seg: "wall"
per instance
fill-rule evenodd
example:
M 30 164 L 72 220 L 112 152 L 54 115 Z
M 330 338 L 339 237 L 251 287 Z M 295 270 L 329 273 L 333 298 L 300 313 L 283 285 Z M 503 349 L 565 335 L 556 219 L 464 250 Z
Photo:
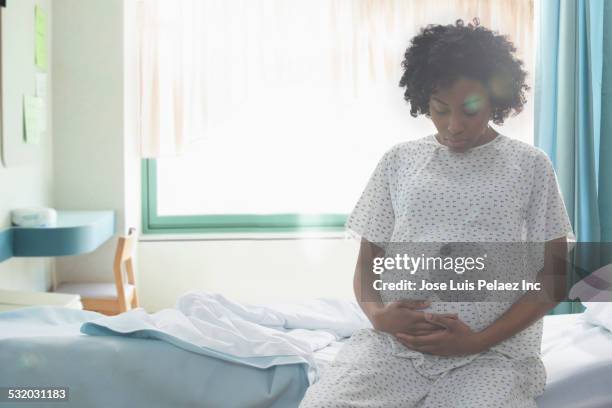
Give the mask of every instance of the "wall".
M 27 72 L 28 78 L 22 78 L 23 91 L 34 95 L 35 79 L 31 67 L 23 64 L 34 64 L 34 5 L 38 3 L 46 13 L 47 31 L 47 46 L 49 62 L 47 73 L 47 133 L 42 137 L 33 162 L 26 164 L 4 168 L 0 163 L 0 228 L 10 227 L 10 212 L 12 208 L 27 207 L 46 207 L 53 206 L 53 147 L 52 104 L 53 54 L 51 50 L 52 38 L 53 14 L 50 0 L 21 0 L 8 2 L 8 7 L 3 10 L 3 19 L 4 43 L 16 48 L 23 57 L 18 61 L 13 58 L 3 58 L 5 91 L 11 86 L 15 85 L 15 77 L 20 71 Z M 51 285 L 51 276 L 54 262 L 47 258 L 12 258 L 0 263 L 0 288 L 19 290 L 47 290 Z M 3 132 L 19 129 L 19 124 L 22 120 L 22 97 L 9 92 L 10 98 L 3 91 L 3 102 L 6 106 L 5 114 L 11 116 L 3 118 Z
M 237 240 L 140 242 L 140 285 L 142 306 L 152 311 L 173 305 L 177 297 L 190 290 L 203 290 L 222 293 L 232 299 L 250 302 L 296 299 L 312 297 L 352 297 L 352 281 L 358 246 L 356 241 L 343 239 L 290 239 L 286 240 Z
M 117 231 L 123 231 L 125 222 L 124 142 L 123 63 L 123 2 L 119 0 L 53 0 L 53 10 L 55 21 L 53 35 L 54 69 L 56 73 L 54 81 L 54 132 L 56 136 L 54 153 L 55 171 L 55 188 L 54 197 L 57 207 L 63 209 L 87 210 L 108 209 L 115 210 L 117 215 Z M 116 241 L 112 239 L 92 254 L 57 259 L 58 281 L 107 281 L 112 279 L 112 263 Z

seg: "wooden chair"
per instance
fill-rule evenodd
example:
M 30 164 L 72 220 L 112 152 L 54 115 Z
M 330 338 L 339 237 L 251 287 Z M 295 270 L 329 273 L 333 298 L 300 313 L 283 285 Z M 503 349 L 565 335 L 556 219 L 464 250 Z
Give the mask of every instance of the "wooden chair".
M 134 228 L 130 228 L 127 236 L 120 236 L 118 240 L 113 267 L 115 283 L 61 283 L 55 290 L 55 292 L 76 294 L 80 295 L 84 310 L 96 311 L 108 315 L 115 315 L 126 311 L 132 308 L 139 307 L 138 297 L 136 291 L 132 256 L 136 246 L 136 233 Z M 127 273 L 127 280 L 124 278 Z

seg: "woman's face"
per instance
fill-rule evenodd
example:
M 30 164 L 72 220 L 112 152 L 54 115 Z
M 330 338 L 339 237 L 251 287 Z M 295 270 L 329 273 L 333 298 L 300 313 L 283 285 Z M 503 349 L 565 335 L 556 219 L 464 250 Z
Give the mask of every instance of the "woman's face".
M 440 89 L 431 95 L 429 105 L 431 118 L 438 132 L 437 138 L 440 143 L 447 146 L 452 150 L 459 152 L 463 152 L 473 147 L 486 143 L 495 138 L 496 132 L 488 126 L 491 115 L 491 108 L 488 93 L 480 81 L 463 78 L 459 78 L 448 88 Z

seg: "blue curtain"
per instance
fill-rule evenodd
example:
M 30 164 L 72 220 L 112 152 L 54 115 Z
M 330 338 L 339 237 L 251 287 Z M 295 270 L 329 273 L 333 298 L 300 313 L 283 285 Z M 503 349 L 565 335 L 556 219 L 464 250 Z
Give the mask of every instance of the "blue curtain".
M 568 211 L 578 242 L 612 242 L 612 36 L 612 1 L 600 0 L 541 0 L 535 2 L 538 8 L 539 24 L 535 85 L 535 145 L 547 152 L 553 162 Z M 582 311 L 581 304 L 563 303 L 552 313 L 568 313 Z M 597 254 L 598 258 L 607 254 Z

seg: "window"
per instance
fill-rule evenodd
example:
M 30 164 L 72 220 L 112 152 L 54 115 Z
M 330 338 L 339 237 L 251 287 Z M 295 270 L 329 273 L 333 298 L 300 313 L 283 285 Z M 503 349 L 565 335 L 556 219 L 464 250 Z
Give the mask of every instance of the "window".
M 198 54 L 189 61 L 191 72 L 196 66 L 199 78 L 192 85 L 201 90 L 199 102 L 202 125 L 196 141 L 187 144 L 182 155 L 144 160 L 143 171 L 145 232 L 340 230 L 381 155 L 394 144 L 432 134 L 434 129 L 427 118 L 412 118 L 398 83 L 401 75 L 401 59 L 411 37 L 426 23 L 449 23 L 460 17 L 468 20 L 475 15 L 488 15 L 490 20 L 481 23 L 512 35 L 531 73 L 533 8 L 531 1 L 514 2 L 452 1 L 445 3 L 378 1 L 221 1 L 200 1 L 202 8 L 179 18 L 201 18 L 197 40 L 189 39 Z M 504 126 L 503 133 L 532 142 L 532 113 L 528 105 L 527 111 Z

